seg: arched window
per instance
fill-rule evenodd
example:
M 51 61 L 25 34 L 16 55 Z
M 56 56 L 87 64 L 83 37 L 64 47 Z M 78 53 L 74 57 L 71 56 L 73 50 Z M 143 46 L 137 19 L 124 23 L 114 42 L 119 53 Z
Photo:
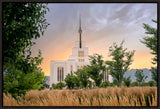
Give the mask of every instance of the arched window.
M 57 69 L 57 81 L 59 81 L 59 66 Z
M 64 68 L 62 67 L 58 67 L 57 70 L 57 81 L 64 81 Z
M 62 66 L 62 81 L 64 81 L 64 68 Z
M 84 51 L 78 51 L 78 57 L 84 57 Z
M 59 80 L 61 81 L 62 75 L 62 67 L 60 67 L 60 74 L 59 78 L 60 76 Z

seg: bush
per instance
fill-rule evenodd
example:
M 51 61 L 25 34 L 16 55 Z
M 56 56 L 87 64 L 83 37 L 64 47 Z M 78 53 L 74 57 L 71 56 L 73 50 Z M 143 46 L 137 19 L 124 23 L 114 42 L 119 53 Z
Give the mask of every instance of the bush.
M 56 84 L 53 83 L 52 86 L 53 89 L 56 89 Z
M 139 86 L 139 83 L 137 82 L 133 82 L 132 81 L 131 86 Z
M 131 81 L 130 76 L 126 78 L 123 78 L 124 84 L 125 86 L 129 87 L 131 83 Z
M 15 68 L 15 66 L 8 66 L 7 72 L 4 73 L 3 78 L 3 92 L 12 94 L 12 95 L 15 99 L 18 96 L 25 95 L 27 91 L 31 90 L 31 89 L 33 90 L 38 89 L 36 90 L 41 90 L 43 88 L 43 84 L 42 84 L 44 80 L 44 74 L 39 72 L 39 71 L 32 73 L 28 73 L 26 74 L 22 72 L 22 71 Z M 36 71 L 36 68 L 35 69 Z
M 57 82 L 56 88 L 61 89 L 66 86 L 65 85 L 63 82 L 59 82 L 58 84 Z
M 149 86 L 149 83 L 147 82 L 141 82 L 143 83 L 139 86 Z
M 117 86 L 113 83 L 110 83 L 111 88 L 112 87 L 113 87 Z
M 77 79 L 78 78 L 74 75 L 72 74 L 74 73 L 69 74 L 71 73 L 67 74 L 66 78 L 65 79 L 66 86 L 70 89 L 72 89 L 76 86 L 78 85 L 76 84 L 80 85 L 76 82 L 78 82 Z
M 87 87 L 91 89 L 93 84 L 91 81 L 88 81 L 88 86 Z
M 109 86 L 110 86 L 110 82 L 109 81 L 105 81 L 99 86 L 101 87 L 105 87 L 105 88 Z
M 148 82 L 149 86 L 153 87 L 151 86 L 157 86 L 156 82 L 154 81 L 150 81 Z
M 115 78 L 113 81 L 113 86 L 118 86 L 119 87 L 120 86 L 117 80 Z

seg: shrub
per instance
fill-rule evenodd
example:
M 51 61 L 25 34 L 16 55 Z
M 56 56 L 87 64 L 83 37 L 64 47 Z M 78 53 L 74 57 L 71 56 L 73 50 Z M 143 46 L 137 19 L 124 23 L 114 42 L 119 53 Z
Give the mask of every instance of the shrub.
M 71 73 L 67 74 L 66 78 L 65 79 L 66 86 L 70 89 L 73 89 L 76 85 L 77 87 L 78 82 L 77 84 L 78 80 L 77 82 L 77 78 L 74 74 L 73 76 L 73 73 L 69 74 Z
M 56 88 L 61 89 L 66 86 L 65 85 L 63 82 L 59 82 L 58 84 L 57 82 Z
M 124 84 L 125 86 L 129 87 L 131 83 L 131 81 L 130 76 L 126 78 L 123 78 Z
M 154 87 L 152 86 L 157 86 L 156 82 L 154 81 L 150 81 L 148 82 L 149 86 Z
M 99 86 L 102 87 L 106 87 L 110 86 L 110 82 L 109 81 L 105 81 Z
M 52 86 L 53 89 L 56 89 L 56 84 L 53 83 Z
M 131 86 L 139 86 L 139 83 L 137 82 L 133 82 L 132 81 Z
M 149 86 L 149 83 L 147 82 L 143 82 L 142 81 L 141 86 Z

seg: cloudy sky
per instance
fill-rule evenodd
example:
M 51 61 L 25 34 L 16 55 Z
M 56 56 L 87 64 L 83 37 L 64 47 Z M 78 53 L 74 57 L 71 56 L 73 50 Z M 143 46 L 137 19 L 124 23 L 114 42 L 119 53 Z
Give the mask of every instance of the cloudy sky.
M 38 49 L 41 49 L 44 59 L 41 66 L 46 75 L 50 75 L 50 60 L 67 60 L 72 51 L 72 47 L 74 47 L 75 41 L 77 41 L 79 36 L 78 32 L 79 14 L 81 14 L 82 18 L 82 40 L 86 42 L 86 45 L 89 49 L 89 55 L 92 55 L 93 53 L 97 53 L 102 55 L 104 60 L 109 60 L 112 58 L 108 56 L 108 50 L 111 45 L 115 42 L 119 45 L 122 40 L 125 40 L 124 47 L 129 49 L 127 51 L 136 50 L 134 57 L 134 61 L 130 67 L 131 69 L 142 68 L 149 68 L 152 66 L 151 61 L 152 56 L 149 49 L 139 41 L 145 36 L 145 31 L 143 27 L 143 23 L 149 24 L 154 27 L 158 26 L 150 20 L 154 19 L 157 20 L 157 4 L 149 3 L 142 4 L 142 3 L 135 4 L 113 3 L 88 3 L 82 4 L 84 3 L 68 3 L 64 4 L 60 3 L 49 3 L 48 6 L 50 10 L 46 15 L 47 22 L 51 23 L 50 24 L 45 32 L 44 36 L 42 36 L 36 40 L 36 45 L 32 47 L 33 56 L 36 56 L 38 53 Z

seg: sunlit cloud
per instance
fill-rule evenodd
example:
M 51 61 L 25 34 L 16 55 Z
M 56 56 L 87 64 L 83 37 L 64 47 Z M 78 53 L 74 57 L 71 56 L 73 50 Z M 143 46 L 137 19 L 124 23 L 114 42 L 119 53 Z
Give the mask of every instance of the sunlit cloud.
M 41 66 L 46 75 L 50 75 L 50 60 L 67 60 L 69 56 L 72 52 L 72 48 L 74 47 L 75 41 L 77 41 L 79 36 L 78 32 L 79 14 L 83 15 L 82 16 L 82 40 L 86 42 L 86 45 L 89 49 L 89 54 L 98 53 L 104 56 L 104 60 L 112 59 L 108 55 L 108 48 L 115 42 L 119 44 L 123 40 L 125 40 L 124 47 L 131 51 L 132 50 L 136 50 L 134 57 L 134 61 L 130 68 L 149 68 L 152 66 L 151 61 L 152 55 L 150 54 L 150 50 L 146 47 L 140 41 L 144 35 L 145 31 L 143 28 L 143 23 L 149 24 L 156 28 L 156 25 L 150 20 L 157 18 L 157 4 L 151 3 L 142 4 L 144 3 L 135 4 L 137 3 L 130 4 L 124 3 L 112 3 L 114 4 L 106 3 L 97 4 L 93 3 L 87 4 L 82 3 L 78 4 L 74 3 L 71 4 L 67 3 L 68 4 L 49 3 L 48 6 L 50 10 L 46 15 L 46 19 L 50 24 L 45 32 L 44 36 L 42 36 L 36 40 L 36 45 L 32 47 L 33 54 L 31 55 L 36 56 L 38 53 L 38 49 L 41 49 L 44 59 Z

